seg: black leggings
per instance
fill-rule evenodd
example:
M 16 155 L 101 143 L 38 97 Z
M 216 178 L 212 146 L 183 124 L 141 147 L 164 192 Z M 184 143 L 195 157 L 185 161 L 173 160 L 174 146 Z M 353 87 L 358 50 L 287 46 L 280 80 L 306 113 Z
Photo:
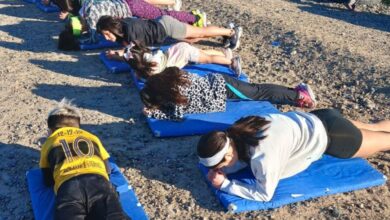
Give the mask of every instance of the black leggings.
M 337 110 L 333 109 L 321 109 L 310 112 L 316 116 L 323 122 L 324 126 L 327 131 L 328 139 L 328 145 L 327 149 L 325 153 L 339 158 L 351 158 L 356 154 L 360 147 L 362 143 L 362 134 L 360 130 L 347 119 L 344 118 Z
M 274 104 L 295 104 L 297 99 L 299 96 L 298 92 L 291 88 L 283 86 L 272 84 L 261 84 L 249 83 L 241 81 L 227 75 L 223 75 L 224 78 L 227 84 L 228 83 L 244 95 L 249 98 L 253 100 L 269 101 Z M 227 91 L 227 99 L 243 99 L 238 96 L 228 87 L 226 87 Z
M 87 174 L 74 177 L 64 182 L 60 187 L 57 193 L 56 199 L 55 220 L 90 220 L 108 219 L 119 220 L 123 220 L 130 219 L 124 214 L 117 194 L 110 182 L 100 175 Z

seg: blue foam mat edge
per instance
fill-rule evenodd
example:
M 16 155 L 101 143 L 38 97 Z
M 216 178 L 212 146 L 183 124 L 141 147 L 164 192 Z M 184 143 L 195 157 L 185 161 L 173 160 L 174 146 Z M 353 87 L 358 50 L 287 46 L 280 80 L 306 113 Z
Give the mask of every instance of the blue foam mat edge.
M 40 169 L 32 169 L 26 173 L 28 185 L 29 190 L 35 219 L 46 220 L 52 220 L 54 212 L 55 197 L 53 189 L 48 187 L 44 186 L 42 178 L 42 174 Z M 116 186 L 120 196 L 120 199 L 124 212 L 133 219 L 147 220 L 148 218 L 142 206 L 139 202 L 133 189 L 128 183 L 126 179 L 120 171 L 119 167 L 114 163 L 110 162 L 112 173 L 110 177 L 111 182 Z M 36 197 L 32 197 L 32 193 L 34 195 L 39 195 Z M 44 201 L 44 206 L 42 205 L 42 201 Z M 47 207 L 53 207 L 50 209 Z
M 387 177 L 375 169 L 365 160 L 361 158 L 345 159 L 339 159 L 325 154 L 321 159 L 315 162 L 306 170 L 292 177 L 287 178 L 280 181 L 272 200 L 268 202 L 262 202 L 244 199 L 233 195 L 228 194 L 211 186 L 207 179 L 207 168 L 200 164 L 198 166 L 212 191 L 226 210 L 233 213 L 239 213 L 249 211 L 264 210 L 277 208 L 289 204 L 329 195 L 347 192 L 382 185 L 386 182 Z M 229 174 L 228 179 L 236 179 L 249 184 L 254 184 L 255 179 L 249 167 L 243 170 L 234 174 Z M 328 179 L 322 178 L 317 174 L 323 171 L 322 177 L 328 177 Z M 337 175 L 343 175 L 343 179 L 339 180 Z M 310 178 L 311 174 L 314 177 Z M 312 191 L 309 193 L 306 191 Z

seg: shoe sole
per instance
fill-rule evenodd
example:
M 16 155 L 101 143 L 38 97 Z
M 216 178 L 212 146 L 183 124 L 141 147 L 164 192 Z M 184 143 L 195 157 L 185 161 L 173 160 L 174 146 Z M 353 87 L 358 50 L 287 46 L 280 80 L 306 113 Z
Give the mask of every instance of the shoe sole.
M 237 64 L 239 71 L 239 73 L 236 73 L 236 77 L 240 77 L 240 76 L 242 73 L 241 58 L 239 56 L 235 59 L 237 59 Z
M 301 86 L 305 86 L 304 87 L 309 94 L 309 95 L 311 98 L 314 104 L 314 105 L 313 109 L 317 104 L 317 102 L 316 97 L 313 91 L 309 85 L 304 83 L 300 85 L 303 85 Z
M 233 47 L 229 49 L 236 50 L 240 45 L 240 39 L 242 35 L 242 28 L 240 27 L 238 27 L 239 32 L 238 33 L 236 44 L 234 47 Z

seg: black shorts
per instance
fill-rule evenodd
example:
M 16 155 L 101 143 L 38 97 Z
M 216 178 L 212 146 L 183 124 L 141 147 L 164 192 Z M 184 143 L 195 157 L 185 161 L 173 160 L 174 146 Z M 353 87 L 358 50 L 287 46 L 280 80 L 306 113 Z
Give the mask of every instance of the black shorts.
M 61 185 L 57 193 L 56 199 L 55 216 L 54 220 L 77 220 L 81 219 L 106 220 L 110 219 L 119 220 L 129 219 L 123 211 L 117 194 L 110 182 L 100 175 L 89 174 L 85 175 L 81 175 L 68 180 Z
M 327 132 L 328 138 L 328 144 L 327 149 L 325 153 L 339 158 L 351 158 L 356 154 L 360 147 L 362 143 L 362 134 L 360 130 L 348 120 L 343 117 L 337 110 L 331 109 L 321 109 L 310 112 L 317 116 L 321 120 L 324 125 Z

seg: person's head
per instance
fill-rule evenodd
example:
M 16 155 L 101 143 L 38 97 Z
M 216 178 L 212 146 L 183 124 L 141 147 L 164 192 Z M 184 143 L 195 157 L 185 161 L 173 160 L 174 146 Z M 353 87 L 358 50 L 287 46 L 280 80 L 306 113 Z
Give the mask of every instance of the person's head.
M 53 0 L 53 3 L 57 5 L 60 9 L 62 11 L 66 12 L 70 12 L 74 10 L 74 0 Z
M 77 15 L 79 10 L 80 10 L 81 6 L 79 2 L 79 0 L 53 0 L 53 3 L 57 5 L 63 13 L 64 12 L 69 12 L 75 15 Z
M 96 27 L 97 32 L 101 34 L 105 37 L 106 40 L 114 42 L 119 41 L 123 38 L 123 33 L 121 20 L 116 18 L 114 18 L 111 16 L 101 16 L 98 21 Z
M 147 58 L 152 56 L 152 52 L 143 42 L 139 41 L 133 41 L 135 42 L 131 42 L 129 46 L 125 49 L 125 58 L 127 63 L 134 69 L 136 74 L 140 77 L 146 79 L 150 77 L 152 75 L 153 69 L 157 64 L 158 63 L 152 62 Z
M 140 93 L 141 99 L 145 106 L 149 108 L 158 108 L 163 105 L 168 103 L 172 103 L 178 105 L 187 105 L 187 98 L 181 94 L 180 95 L 179 86 L 188 86 L 190 82 L 185 76 L 184 78 L 185 72 L 176 67 L 168 67 L 163 71 L 159 74 L 154 75 L 149 77 L 146 82 L 144 87 Z
M 201 164 L 212 169 L 219 169 L 232 166 L 239 160 L 246 162 L 249 162 L 250 157 L 249 152 L 249 148 L 258 146 L 260 140 L 261 140 L 267 137 L 260 134 L 267 129 L 266 127 L 270 122 L 261 117 L 255 116 L 250 116 L 239 119 L 225 132 L 215 131 L 202 136 L 198 142 L 197 149 L 198 156 Z
M 69 20 L 65 26 L 65 30 L 62 31 L 59 36 L 58 45 L 58 49 L 67 51 L 74 50 L 80 50 L 80 47 L 78 39 L 81 35 L 85 27 L 78 16 L 74 16 L 69 19 Z
M 80 127 L 81 114 L 77 108 L 68 100 L 64 97 L 59 104 L 53 109 L 49 112 L 47 120 L 48 127 L 51 133 L 62 127 Z

